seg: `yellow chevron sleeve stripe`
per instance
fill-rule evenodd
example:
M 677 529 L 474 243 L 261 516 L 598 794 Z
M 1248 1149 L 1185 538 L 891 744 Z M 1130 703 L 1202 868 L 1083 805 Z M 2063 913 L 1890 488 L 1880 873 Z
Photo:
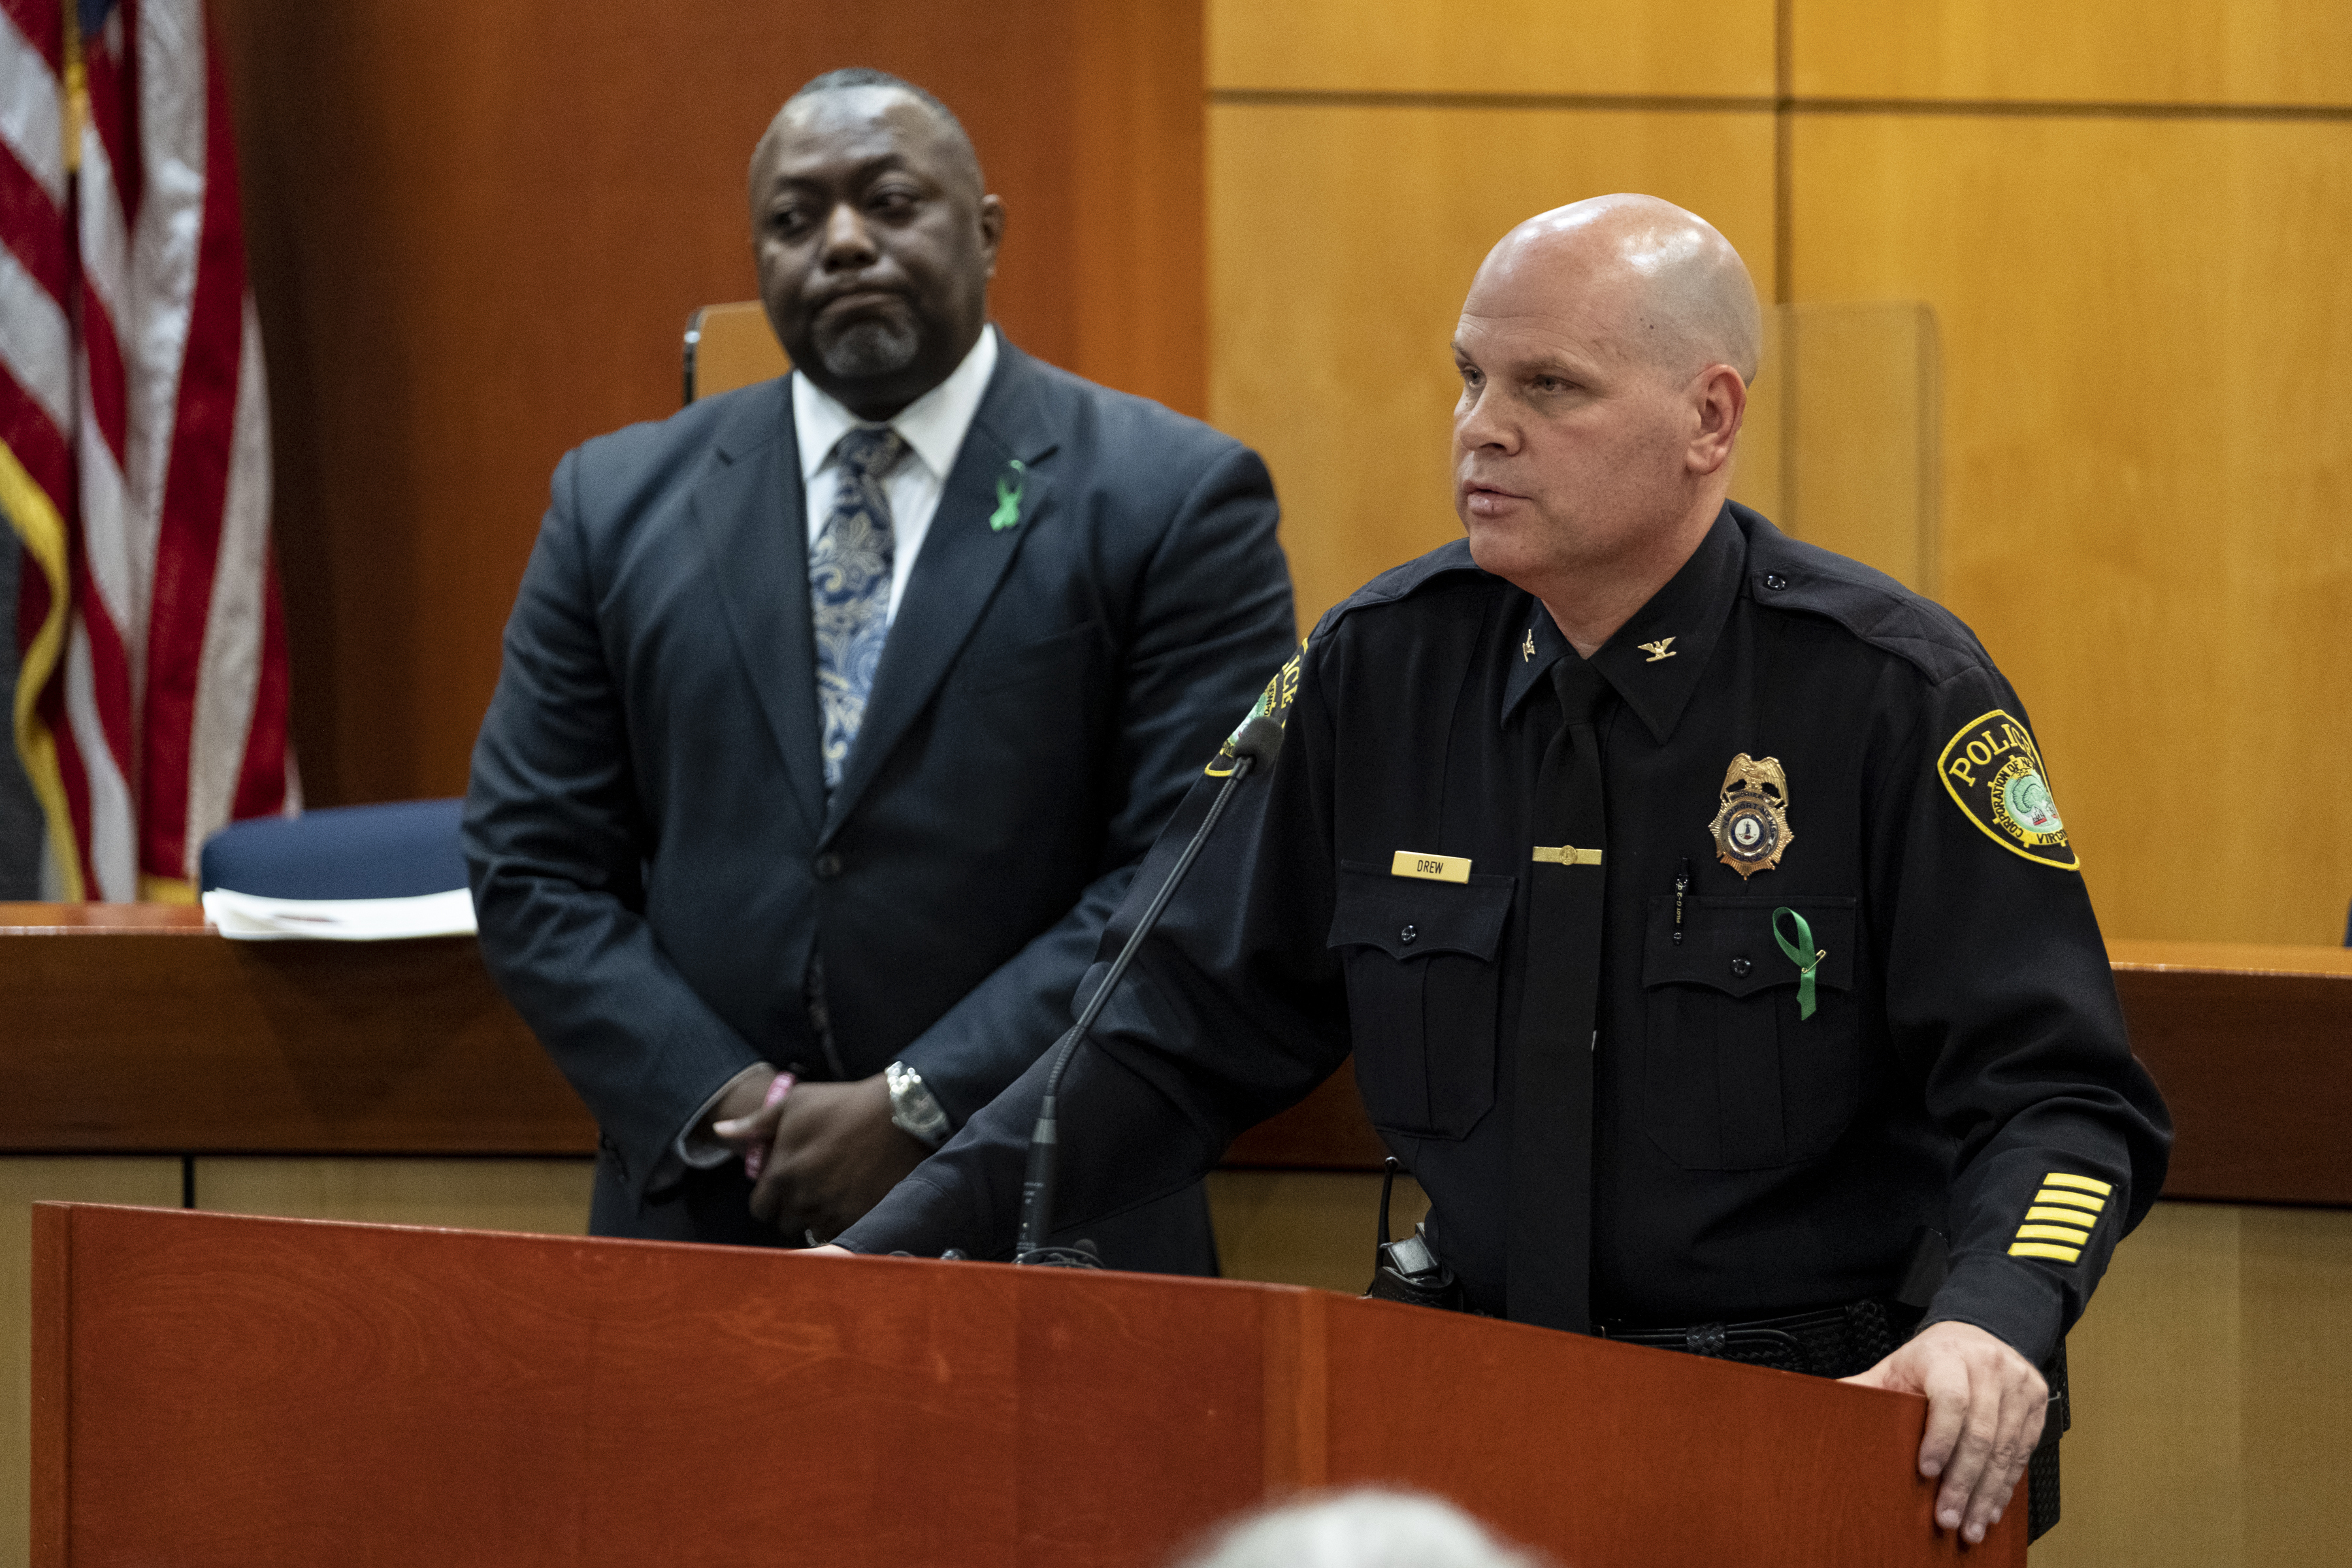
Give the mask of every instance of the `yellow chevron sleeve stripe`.
M 2068 1187 L 2104 1197 L 2112 1194 L 2113 1188 L 2111 1184 L 2090 1178 L 2053 1172 L 2047 1174 L 2043 1180 L 2047 1185 Z
M 2032 1201 L 2036 1204 L 2060 1205 L 2088 1211 L 2095 1215 L 2104 1210 L 2104 1200 L 2087 1196 L 2078 1193 L 2044 1187 L 2037 1193 Z
M 2095 1226 L 2095 1216 L 2087 1216 L 2080 1211 L 2060 1207 L 2034 1206 L 2028 1209 L 2024 1217 L 2027 1222 L 2043 1221 L 2084 1227 Z
M 2027 1224 L 2020 1226 L 2016 1237 L 2021 1240 L 2046 1240 L 2064 1243 L 2079 1247 L 2086 1245 L 2090 1238 L 2088 1232 L 2072 1227 L 2050 1225 Z
M 2008 1250 L 2009 1255 L 2014 1257 L 2039 1257 L 2071 1264 L 2079 1259 L 2082 1251 L 2079 1247 L 2056 1245 L 2039 1241 L 2019 1241 L 2011 1244 Z

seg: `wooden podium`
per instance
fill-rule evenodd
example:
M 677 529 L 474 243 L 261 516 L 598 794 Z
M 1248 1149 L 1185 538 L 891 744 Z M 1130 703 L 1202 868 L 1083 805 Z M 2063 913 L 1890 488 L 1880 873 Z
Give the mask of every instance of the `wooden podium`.
M 1922 1400 L 1515 1325 L 1284 1287 L 885 1258 L 839 1260 L 730 1249 L 53 1205 L 36 1210 L 33 1564 L 207 1564 L 347 1561 L 380 1564 L 1155 1564 L 1216 1521 L 1303 1487 L 1382 1482 L 1441 1493 L 1570 1568 L 1677 1564 L 1881 1568 L 1953 1561 L 2024 1563 L 2022 1493 L 1984 1546 L 1967 1551 L 1930 1524 L 1932 1488 L 1914 1472 Z

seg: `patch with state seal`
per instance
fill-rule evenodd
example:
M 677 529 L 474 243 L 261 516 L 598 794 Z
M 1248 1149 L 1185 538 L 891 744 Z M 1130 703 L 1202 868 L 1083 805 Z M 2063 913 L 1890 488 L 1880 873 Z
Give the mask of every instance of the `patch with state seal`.
M 1973 824 L 2003 847 L 2024 858 L 2061 869 L 2080 869 L 2050 790 L 2038 748 L 2024 723 L 2001 710 L 1993 710 L 1971 721 L 1950 738 L 1937 762 L 1937 771 L 1948 792 Z

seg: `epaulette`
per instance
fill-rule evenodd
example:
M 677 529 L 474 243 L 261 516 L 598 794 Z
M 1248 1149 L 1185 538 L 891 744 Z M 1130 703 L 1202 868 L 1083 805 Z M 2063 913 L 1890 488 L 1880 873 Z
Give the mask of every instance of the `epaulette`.
M 1748 536 L 1748 574 L 1751 595 L 1764 607 L 1817 615 L 1837 623 L 1859 639 L 1906 660 L 1937 685 L 1969 669 L 1991 669 L 1992 662 L 1969 627 L 1945 608 L 1872 567 L 1785 534 L 1759 514 L 1733 502 L 1734 514 Z
M 1311 646 L 1354 610 L 1402 601 L 1437 578 L 1454 574 L 1486 574 L 1472 558 L 1467 539 L 1457 539 L 1422 556 L 1380 574 L 1325 613 L 1305 641 Z

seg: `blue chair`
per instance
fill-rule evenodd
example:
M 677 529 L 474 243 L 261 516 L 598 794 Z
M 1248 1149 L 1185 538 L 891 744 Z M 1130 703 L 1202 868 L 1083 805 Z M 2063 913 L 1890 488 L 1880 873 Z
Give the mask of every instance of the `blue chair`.
M 461 799 L 453 798 L 315 810 L 293 818 L 260 818 L 233 824 L 206 839 L 200 855 L 201 890 L 221 889 L 267 898 L 317 900 L 373 899 L 423 896 L 467 887 L 467 876 L 460 842 Z

